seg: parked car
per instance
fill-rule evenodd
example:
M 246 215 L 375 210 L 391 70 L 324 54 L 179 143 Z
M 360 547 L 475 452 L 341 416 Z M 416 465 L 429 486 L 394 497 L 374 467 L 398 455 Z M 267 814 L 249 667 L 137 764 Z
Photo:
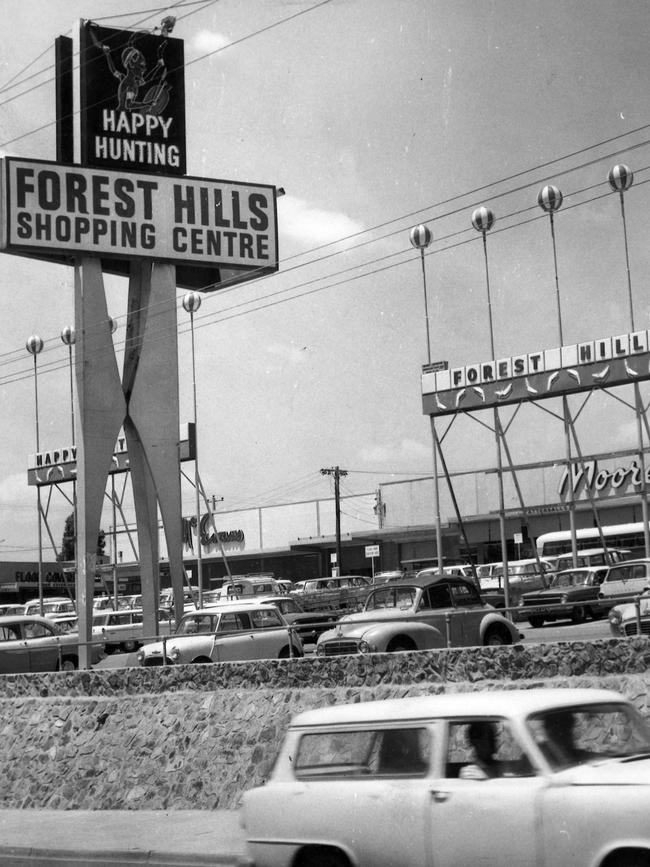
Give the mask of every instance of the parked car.
M 401 570 L 389 570 L 387 571 L 376 572 L 370 582 L 374 585 L 386 583 L 404 578 L 406 574 Z
M 150 636 L 144 636 L 143 629 L 143 609 L 128 609 L 115 611 L 110 609 L 93 613 L 93 621 L 92 632 L 93 636 L 104 641 L 104 650 L 109 654 L 118 651 L 126 653 L 135 651 L 144 644 L 156 639 Z M 160 634 L 170 634 L 171 628 L 170 611 L 162 608 L 159 612 L 159 626 Z
M 359 575 L 347 575 L 343 576 L 331 576 L 306 580 L 295 585 L 292 594 L 299 598 L 304 611 L 325 611 L 360 610 L 366 598 L 368 590 L 372 587 L 371 581 L 368 577 Z
M 613 606 L 618 598 L 632 597 L 642 593 L 650 583 L 650 559 L 636 559 L 622 562 L 613 566 L 608 569 L 600 588 L 599 597 L 605 604 L 610 601 Z
M 488 867 L 510 864 L 550 867 L 621 867 L 650 863 L 650 727 L 634 706 L 617 692 L 585 689 L 532 689 L 423 696 L 331 706 L 301 713 L 292 720 L 268 782 L 244 794 L 242 820 L 250 856 L 257 867 L 394 867 L 398 865 L 449 867 L 479 863 Z M 479 731 L 490 732 L 492 755 L 490 775 L 481 771 L 477 748 L 470 747 Z
M 581 623 L 588 617 L 599 619 L 605 615 L 605 609 L 600 605 L 599 596 L 600 588 L 608 569 L 608 566 L 594 566 L 567 570 L 557 573 L 548 589 L 524 593 L 519 604 L 525 617 L 534 629 L 543 626 L 544 622 L 569 619 L 574 623 Z
M 224 583 L 217 591 L 219 600 L 238 598 L 250 598 L 256 596 L 263 596 L 271 594 L 281 594 L 281 588 L 278 582 L 272 577 L 240 577 Z
M 65 631 L 69 631 L 75 629 L 77 624 L 77 615 L 75 603 L 68 597 L 43 597 L 43 616 L 55 622 Z M 33 599 L 24 604 L 23 613 L 28 616 L 35 615 L 40 615 L 40 599 Z
M 608 615 L 611 634 L 616 637 L 626 637 L 635 636 L 639 634 L 650 635 L 650 587 L 646 587 L 638 601 L 639 605 L 638 622 L 637 621 L 637 602 L 622 603 L 611 608 Z
M 255 602 L 240 602 L 228 603 L 187 613 L 182 618 L 174 635 L 166 642 L 157 642 L 145 645 L 139 650 L 138 663 L 144 666 L 159 666 L 164 664 L 164 653 L 167 663 L 179 664 L 240 661 L 256 659 L 299 657 L 304 653 L 301 640 L 297 635 L 291 636 L 287 623 L 276 607 Z
M 631 555 L 630 549 L 614 548 L 604 549 L 603 547 L 577 550 L 577 567 L 588 566 L 613 565 L 613 564 L 624 560 Z M 573 554 L 570 552 L 548 558 L 556 571 L 562 571 L 573 568 Z
M 338 614 L 334 612 L 309 612 L 304 610 L 296 597 L 289 596 L 271 596 L 260 600 L 261 604 L 273 605 L 279 610 L 288 624 L 294 628 L 303 643 L 314 644 L 320 634 L 330 628 L 333 623 L 338 619 Z
M 4 604 L 0 605 L 0 616 L 5 616 L 22 615 L 24 612 L 24 604 L 13 604 Z
M 451 646 L 504 645 L 519 641 L 519 630 L 511 622 L 482 600 L 475 584 L 462 578 L 444 575 L 424 576 L 380 586 L 370 592 L 362 612 L 344 616 L 337 622 L 336 626 L 319 637 L 316 650 L 317 654 L 326 656 L 343 654 L 424 650 Z
M 79 651 L 77 634 L 63 629 L 52 620 L 38 615 L 16 615 L 0 617 L 0 673 L 22 673 L 46 671 L 70 671 L 78 668 Z M 101 647 L 93 645 L 91 653 L 91 664 L 98 662 L 104 655 Z

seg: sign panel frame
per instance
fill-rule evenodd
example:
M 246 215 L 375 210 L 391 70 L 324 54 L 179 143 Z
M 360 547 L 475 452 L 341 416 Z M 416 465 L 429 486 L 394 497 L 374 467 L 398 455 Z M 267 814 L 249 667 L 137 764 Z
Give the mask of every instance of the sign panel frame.
M 208 291 L 219 288 L 215 283 L 232 284 L 278 271 L 277 193 L 274 185 L 245 183 L 226 180 L 129 173 L 6 156 L 0 170 L 0 211 L 2 229 L 0 251 L 73 265 L 75 256 L 86 255 L 101 257 L 103 269 L 111 273 L 127 274 L 132 260 L 143 258 L 177 265 L 177 285 Z

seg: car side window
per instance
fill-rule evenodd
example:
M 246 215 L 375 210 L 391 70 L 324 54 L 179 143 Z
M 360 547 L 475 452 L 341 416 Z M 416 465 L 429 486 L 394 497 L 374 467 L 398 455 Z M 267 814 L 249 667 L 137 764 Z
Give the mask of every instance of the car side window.
M 242 612 L 228 612 L 222 614 L 217 632 L 221 633 L 226 632 L 235 632 L 249 630 L 251 627 L 249 618 L 247 613 Z
M 428 729 L 419 727 L 389 728 L 382 729 L 375 727 L 360 731 L 332 731 L 304 734 L 300 740 L 293 767 L 297 778 L 323 777 L 334 778 L 400 776 L 424 776 L 428 770 L 431 751 L 431 737 Z
M 460 605 L 481 604 L 480 596 L 473 586 L 464 584 L 455 584 L 451 586 L 451 592 L 454 603 Z
M 632 568 L 632 573 L 630 577 L 633 579 L 642 579 L 646 577 L 646 564 L 638 564 Z
M 611 569 L 607 576 L 607 581 L 608 583 L 616 581 L 627 580 L 629 576 L 630 568 L 626 566 L 621 567 L 617 567 Z
M 452 607 L 452 602 L 449 585 L 446 583 L 438 583 L 426 589 L 423 595 L 419 606 L 419 610 L 426 609 L 436 609 Z
M 271 608 L 261 608 L 260 610 L 251 612 L 250 617 L 254 629 L 267 629 L 275 627 L 279 627 L 283 625 L 279 615 L 277 611 Z
M 535 772 L 527 755 L 516 739 L 509 724 L 505 720 L 485 719 L 450 721 L 448 734 L 445 776 L 449 778 L 459 777 L 463 779 L 484 781 L 492 778 L 532 776 Z
M 27 639 L 45 637 L 45 636 L 50 637 L 54 634 L 46 625 L 38 622 L 24 624 L 24 637 Z
M 7 641 L 14 641 L 19 639 L 18 628 L 16 625 L 2 625 L 0 628 L 0 642 Z

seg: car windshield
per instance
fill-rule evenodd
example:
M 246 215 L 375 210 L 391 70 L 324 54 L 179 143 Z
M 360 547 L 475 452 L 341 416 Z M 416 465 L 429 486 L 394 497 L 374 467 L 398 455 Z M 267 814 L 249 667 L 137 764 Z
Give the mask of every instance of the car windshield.
M 557 575 L 553 581 L 551 586 L 554 588 L 567 587 L 584 584 L 588 578 L 588 573 L 566 572 Z
M 650 753 L 650 729 L 641 714 L 627 704 L 613 702 L 552 709 L 530 716 L 527 722 L 534 739 L 553 770 L 561 770 L 587 762 L 614 758 L 626 759 Z
M 405 586 L 393 587 L 385 586 L 370 594 L 366 602 L 365 610 L 373 610 L 390 608 L 405 609 L 414 607 L 419 590 L 417 587 L 409 586 Z

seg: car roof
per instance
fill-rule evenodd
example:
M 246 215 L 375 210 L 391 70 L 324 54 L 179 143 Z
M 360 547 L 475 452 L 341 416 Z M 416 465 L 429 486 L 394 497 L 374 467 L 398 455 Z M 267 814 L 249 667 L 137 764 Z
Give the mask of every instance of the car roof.
M 250 610 L 258 610 L 261 602 L 257 601 L 252 602 L 239 599 L 212 605 L 206 608 L 196 609 L 185 612 L 183 616 L 196 615 L 214 615 L 222 612 L 225 610 L 230 610 L 235 609 L 243 611 Z
M 12 615 L 0 616 L 0 625 L 11 623 L 28 623 L 39 622 L 51 626 L 55 621 L 49 618 L 42 617 L 36 614 L 32 615 Z
M 556 575 L 558 576 L 569 573 L 590 573 L 600 571 L 606 571 L 610 566 L 603 564 L 598 564 L 596 565 L 572 567 L 568 567 L 557 572 Z
M 478 691 L 469 693 L 455 693 L 380 700 L 333 706 L 303 712 L 292 719 L 290 728 L 303 728 L 374 722 L 397 722 L 407 720 L 424 720 L 432 718 L 460 718 L 480 715 L 500 717 L 523 717 L 555 707 L 570 707 L 587 703 L 594 703 L 627 701 L 621 694 L 609 690 L 591 689 L 541 688 L 543 689 Z
M 445 573 L 441 575 L 439 573 L 431 574 L 425 574 L 419 573 L 414 577 L 399 579 L 391 583 L 390 587 L 405 586 L 427 587 L 442 582 L 458 585 L 470 586 L 476 590 L 476 585 L 472 579 L 468 580 L 462 576 L 452 575 Z M 387 585 L 380 585 L 380 589 L 386 589 Z

